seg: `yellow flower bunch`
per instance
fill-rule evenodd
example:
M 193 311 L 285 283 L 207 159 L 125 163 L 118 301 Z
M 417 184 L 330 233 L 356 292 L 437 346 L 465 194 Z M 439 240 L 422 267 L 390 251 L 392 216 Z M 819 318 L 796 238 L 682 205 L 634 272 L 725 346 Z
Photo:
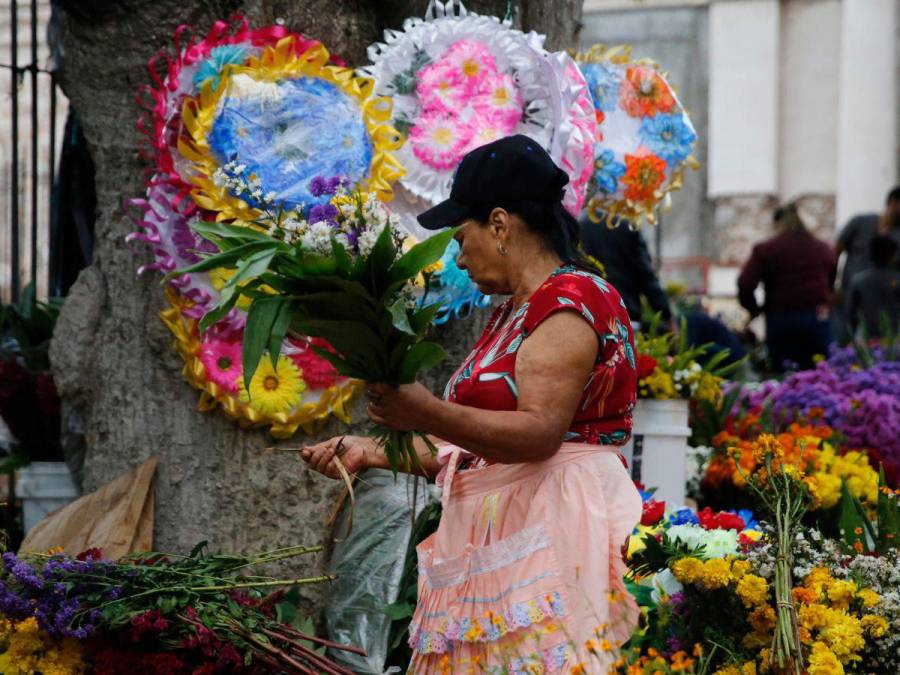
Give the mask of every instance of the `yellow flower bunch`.
M 657 366 L 650 375 L 642 379 L 639 383 L 639 387 L 646 389 L 651 398 L 663 400 L 674 398 L 678 396 L 672 375 Z
M 850 493 L 866 505 L 873 506 L 877 503 L 878 487 L 878 474 L 865 453 L 853 450 L 841 455 L 822 436 L 824 430 L 830 435 L 830 429 L 792 425 L 789 429 L 777 435 L 762 434 L 754 441 L 731 438 L 726 456 L 714 457 L 707 470 L 707 481 L 712 485 L 728 480 L 738 488 L 745 489 L 748 478 L 752 477 L 762 484 L 766 483 L 768 470 L 766 466 L 767 457 L 774 471 L 784 468 L 787 474 L 803 482 L 810 495 L 813 509 L 827 509 L 835 506 L 841 498 L 841 486 L 845 482 Z
M 668 659 L 657 650 L 653 648 L 648 648 L 645 654 L 638 656 L 634 661 L 629 663 L 624 657 L 616 661 L 609 670 L 610 673 L 620 673 L 624 672 L 628 675 L 668 675 L 672 673 L 682 673 L 689 675 L 695 672 L 694 667 L 697 660 L 683 650 L 676 651 Z M 693 657 L 702 653 L 698 644 L 695 648 Z
M 854 581 L 833 578 L 828 568 L 818 567 L 811 570 L 792 594 L 797 606 L 801 637 L 804 642 L 813 645 L 809 659 L 809 673 L 824 675 L 845 672 L 843 667 L 861 660 L 860 654 L 866 645 L 866 637 L 876 639 L 886 634 L 888 625 L 884 618 L 864 612 L 880 603 L 880 596 L 870 588 L 859 588 Z
M 32 617 L 20 622 L 13 622 L 0 618 L 0 673 L 7 675 L 31 675 L 36 672 L 45 675 L 78 675 L 85 671 L 81 643 L 69 637 L 57 642 L 44 631 L 40 629 L 35 618 Z
M 729 556 L 725 558 L 714 558 L 704 561 L 694 557 L 686 557 L 680 558 L 671 564 L 671 570 L 676 579 L 681 583 L 687 585 L 693 584 L 705 590 L 713 590 L 723 588 L 734 582 L 740 583 L 749 576 L 750 562 L 733 556 Z

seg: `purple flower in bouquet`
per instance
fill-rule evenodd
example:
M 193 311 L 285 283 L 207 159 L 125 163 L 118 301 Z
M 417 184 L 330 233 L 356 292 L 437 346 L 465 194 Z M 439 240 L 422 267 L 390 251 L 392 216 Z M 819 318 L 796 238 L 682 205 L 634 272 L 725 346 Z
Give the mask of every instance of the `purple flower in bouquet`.
M 31 602 L 26 598 L 19 595 L 4 583 L 0 581 L 0 614 L 11 620 L 22 620 L 32 616 L 33 610 Z
M 32 567 L 27 563 L 18 559 L 14 553 L 7 552 L 2 554 L 2 560 L 5 568 L 16 581 L 26 588 L 39 591 L 44 587 L 44 583 L 37 575 Z
M 317 175 L 311 179 L 309 187 L 310 193 L 315 197 L 319 197 L 327 193 L 328 183 L 326 179 L 322 176 Z
M 309 223 L 326 222 L 332 226 L 336 225 L 335 219 L 338 215 L 338 211 L 336 207 L 330 203 L 328 204 L 317 204 L 310 209 L 309 216 Z

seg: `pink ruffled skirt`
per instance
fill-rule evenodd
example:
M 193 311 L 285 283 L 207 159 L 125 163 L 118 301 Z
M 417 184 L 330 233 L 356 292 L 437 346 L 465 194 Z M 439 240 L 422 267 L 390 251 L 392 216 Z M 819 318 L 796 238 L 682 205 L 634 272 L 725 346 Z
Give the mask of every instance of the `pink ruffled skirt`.
M 460 450 L 452 449 L 444 483 L 444 510 L 438 531 L 418 546 L 419 600 L 410 628 L 410 642 L 413 652 L 410 673 L 560 673 L 582 662 L 589 672 L 603 672 L 613 657 L 609 650 L 628 639 L 637 621 L 637 607 L 621 580 L 625 569 L 620 549 L 641 517 L 641 499 L 615 449 L 566 442 L 557 454 L 543 462 L 491 466 L 475 470 L 455 472 Z

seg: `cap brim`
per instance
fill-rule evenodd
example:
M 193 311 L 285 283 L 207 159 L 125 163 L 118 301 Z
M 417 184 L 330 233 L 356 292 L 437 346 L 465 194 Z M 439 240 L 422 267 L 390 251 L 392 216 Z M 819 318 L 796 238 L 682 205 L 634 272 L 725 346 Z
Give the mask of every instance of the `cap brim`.
M 417 216 L 417 220 L 422 227 L 429 230 L 437 230 L 456 225 L 468 215 L 469 207 L 451 199 L 447 199 Z

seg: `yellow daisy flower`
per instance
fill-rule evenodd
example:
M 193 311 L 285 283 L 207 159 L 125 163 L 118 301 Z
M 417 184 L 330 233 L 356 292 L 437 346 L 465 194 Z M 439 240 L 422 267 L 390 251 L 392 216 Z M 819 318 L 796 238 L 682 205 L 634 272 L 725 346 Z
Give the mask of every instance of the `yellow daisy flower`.
M 302 399 L 301 393 L 307 388 L 302 378 L 302 372 L 290 359 L 284 356 L 279 357 L 276 368 L 272 366 L 271 359 L 267 356 L 263 356 L 250 384 L 249 391 L 241 386 L 240 395 L 241 400 L 263 414 L 270 415 L 287 412 L 298 405 Z

